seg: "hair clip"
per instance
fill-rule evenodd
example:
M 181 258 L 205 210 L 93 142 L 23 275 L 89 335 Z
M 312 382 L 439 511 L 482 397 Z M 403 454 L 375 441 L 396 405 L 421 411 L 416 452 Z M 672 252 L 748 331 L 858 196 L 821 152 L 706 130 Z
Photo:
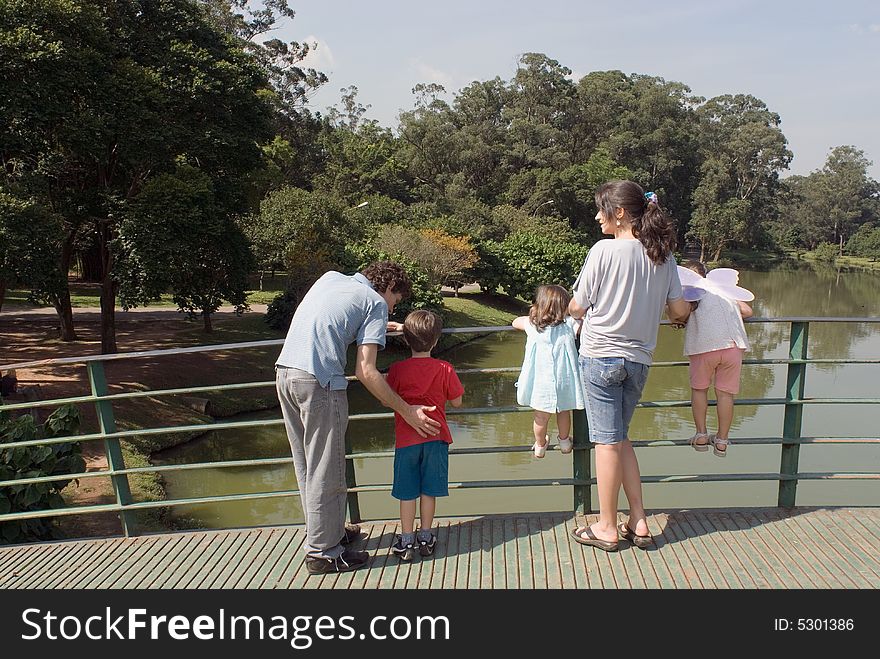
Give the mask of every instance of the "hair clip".
M 645 198 L 648 204 L 654 203 L 655 204 L 659 204 L 658 198 L 655 192 L 651 191 L 645 193 Z

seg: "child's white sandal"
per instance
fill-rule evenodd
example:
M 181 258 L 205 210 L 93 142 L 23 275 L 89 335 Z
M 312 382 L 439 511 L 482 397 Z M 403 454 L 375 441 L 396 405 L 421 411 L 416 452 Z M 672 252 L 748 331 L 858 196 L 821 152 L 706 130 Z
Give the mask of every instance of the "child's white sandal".
M 571 438 L 564 438 L 558 437 L 558 441 L 560 452 L 564 454 L 568 454 L 572 452 L 573 448 L 573 443 Z
M 543 446 L 538 444 L 536 440 L 532 447 L 534 454 L 534 458 L 544 458 L 546 452 L 549 445 L 549 437 L 545 437 L 545 443 Z

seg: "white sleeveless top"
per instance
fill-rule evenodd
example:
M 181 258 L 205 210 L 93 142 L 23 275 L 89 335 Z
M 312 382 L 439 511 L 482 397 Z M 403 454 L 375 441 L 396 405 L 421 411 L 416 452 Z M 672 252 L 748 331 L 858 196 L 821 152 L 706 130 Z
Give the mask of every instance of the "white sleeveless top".
M 686 325 L 684 347 L 684 355 L 692 355 L 734 347 L 749 351 L 750 347 L 742 318 L 737 302 L 708 291 L 699 304 L 697 309 L 690 314 Z

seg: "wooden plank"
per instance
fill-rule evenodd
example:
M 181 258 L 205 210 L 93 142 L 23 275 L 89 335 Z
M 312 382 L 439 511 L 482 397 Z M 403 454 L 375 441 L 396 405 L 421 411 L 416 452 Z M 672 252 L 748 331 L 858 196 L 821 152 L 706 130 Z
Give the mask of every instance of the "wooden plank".
M 588 583 L 584 571 L 579 575 L 573 560 L 569 544 L 566 539 L 568 521 L 565 517 L 552 515 L 547 517 L 547 522 L 549 526 L 549 531 L 558 559 L 560 588 L 576 589 L 580 586 L 585 587 Z
M 350 589 L 363 589 L 377 559 L 379 549 L 384 540 L 385 525 L 382 523 L 377 523 L 370 526 L 367 538 L 364 544 L 364 550 L 371 554 L 369 567 L 353 572 L 348 587 Z
M 464 521 L 459 524 L 459 553 L 455 580 L 456 588 L 460 589 L 464 589 L 468 587 L 470 565 L 472 552 L 471 541 L 471 530 L 474 524 L 469 521 Z
M 622 578 L 627 585 L 623 588 L 643 589 L 647 587 L 647 583 L 645 575 L 642 571 L 636 553 L 640 554 L 644 552 L 628 541 L 619 538 L 619 549 L 616 556 L 610 554 L 609 558 L 618 571 L 622 570 L 624 575 Z
M 657 579 L 662 589 L 691 588 L 687 573 L 676 556 L 673 547 L 668 544 L 668 540 L 664 533 L 666 522 L 665 516 L 655 514 L 646 516 L 649 531 L 655 540 L 655 546 L 648 551 Z M 688 562 L 689 569 L 695 581 L 699 583 L 695 573 Z
M 746 587 L 741 566 L 732 557 L 728 548 L 717 535 L 714 528 L 706 519 L 704 514 L 696 511 L 688 511 L 683 514 L 697 535 L 703 540 L 709 552 L 704 559 L 713 562 L 716 568 L 724 578 L 731 589 L 741 589 Z
M 392 560 L 396 562 L 397 558 L 392 555 L 390 549 L 395 541 L 395 535 L 397 527 L 397 522 L 391 522 L 384 525 L 381 537 L 381 541 L 371 562 L 363 587 L 366 589 L 377 589 L 380 585 L 384 570 L 390 565 Z
M 39 575 L 42 566 L 48 563 L 52 563 L 70 548 L 66 543 L 52 543 L 47 545 L 38 545 L 23 551 L 21 560 L 17 563 L 12 571 L 12 578 L 7 578 L 7 584 L 3 587 L 11 589 L 21 589 L 28 588 L 27 584 L 31 583 L 34 577 Z
M 216 577 L 212 586 L 214 588 L 228 588 L 229 583 L 238 579 L 239 574 L 244 568 L 244 562 L 245 558 L 251 550 L 254 544 L 260 537 L 260 529 L 249 529 L 242 532 L 242 543 L 236 549 L 236 553 L 233 559 L 228 562 L 221 573 Z
M 191 586 L 198 589 L 206 589 L 215 588 L 217 582 L 222 580 L 222 576 L 227 570 L 230 564 L 239 564 L 243 547 L 249 542 L 249 532 L 245 530 L 236 530 L 228 536 L 225 543 L 218 550 L 210 564 L 206 568 L 204 575 L 200 582 Z
M 448 542 L 446 554 L 446 560 L 444 569 L 442 587 L 445 589 L 455 589 L 460 549 L 460 526 L 458 522 L 450 521 L 448 529 Z
M 761 516 L 760 511 L 748 512 L 738 511 L 731 519 L 746 531 L 753 542 L 760 550 L 761 543 L 767 550 L 762 552 L 765 560 L 773 566 L 775 574 L 783 583 L 785 588 L 792 588 L 815 587 L 798 565 L 803 559 L 789 545 L 788 540 L 782 541 L 777 535 L 778 531 L 772 528 L 767 519 Z
M 431 569 L 429 589 L 442 589 L 444 586 L 444 581 L 447 557 L 449 549 L 450 522 L 447 519 L 436 523 L 437 531 L 437 544 L 435 550 L 434 558 L 430 565 Z
M 469 589 L 480 589 L 482 578 L 483 542 L 483 519 L 476 519 L 468 522 L 470 542 L 469 547 L 468 576 L 466 586 Z
M 543 549 L 545 573 L 545 582 L 542 587 L 553 589 L 561 589 L 566 586 L 573 587 L 573 583 L 563 584 L 562 573 L 560 559 L 553 530 L 553 521 L 549 515 L 541 515 L 535 519 L 537 536 L 540 540 Z
M 373 561 L 373 554 L 369 552 L 373 545 L 378 545 L 378 541 L 374 542 L 374 534 L 377 533 L 381 534 L 381 524 L 377 529 L 376 525 L 371 525 L 361 524 L 363 536 L 354 547 L 358 551 L 367 551 L 370 555 L 370 561 Z M 366 574 L 369 568 L 362 568 L 362 569 L 346 573 L 340 574 L 335 586 L 336 589 L 349 589 L 353 587 L 353 583 L 357 575 L 362 574 Z
M 154 552 L 150 559 L 127 584 L 126 588 L 144 588 L 144 584 L 153 580 L 156 572 L 161 564 L 170 559 L 181 540 L 181 536 L 170 535 L 166 535 L 164 544 L 159 550 L 158 546 L 153 548 L 158 550 Z
M 401 535 L 401 530 L 399 522 L 389 526 L 390 530 L 389 535 L 390 535 L 388 548 L 384 555 L 385 560 L 377 583 L 375 587 L 379 589 L 384 589 L 393 588 L 399 571 L 402 566 L 402 561 L 391 551 L 391 547 L 396 543 L 397 535 Z
M 869 538 L 873 538 L 872 542 L 876 545 L 880 545 L 880 515 L 877 510 L 863 509 L 842 509 L 836 512 L 845 516 L 852 521 L 854 526 L 858 525 L 862 527 Z
M 522 588 L 519 579 L 519 571 L 517 551 L 515 520 L 510 517 L 503 518 L 505 566 L 507 588 Z
M 176 573 L 179 564 L 183 557 L 189 554 L 196 545 L 190 545 L 193 534 L 185 533 L 187 534 L 175 534 L 177 539 L 174 545 L 166 549 L 160 560 L 156 563 L 147 577 L 143 579 L 137 587 L 147 589 L 153 589 L 160 588 L 162 583 L 171 575 Z
M 193 540 L 187 544 L 185 552 L 180 552 L 179 561 L 173 569 L 169 569 L 161 580 L 157 581 L 156 587 L 163 589 L 177 589 L 181 583 L 188 581 L 191 577 L 194 564 L 208 551 L 213 540 L 213 534 L 202 532 L 192 532 Z
M 308 552 L 308 541 L 305 528 L 301 528 L 301 533 L 302 539 L 291 555 L 286 565 L 278 578 L 275 588 L 280 589 L 286 589 L 301 588 L 304 583 L 309 579 L 318 579 L 318 577 L 310 576 L 307 569 L 305 560 Z
M 217 560 L 238 534 L 233 531 L 225 531 L 215 532 L 204 532 L 207 537 L 207 543 L 198 545 L 198 554 L 193 562 L 189 564 L 186 572 L 182 574 L 174 587 L 178 589 L 195 589 L 199 587 L 216 564 Z
M 817 564 L 824 560 L 821 553 L 814 548 L 807 546 L 803 541 L 803 533 L 798 526 L 787 522 L 787 515 L 778 510 L 770 511 L 756 511 L 756 517 L 765 523 L 767 531 L 775 537 L 779 542 L 784 544 L 784 554 L 788 555 L 788 562 L 789 570 L 797 577 L 800 588 L 828 588 L 828 584 L 815 568 Z
M 532 552 L 530 537 L 528 520 L 521 518 L 514 518 L 514 527 L 516 550 L 517 572 L 519 583 L 519 587 L 523 589 L 532 589 L 536 588 L 534 574 L 534 566 L 537 559 Z
M 234 579 L 223 586 L 226 588 L 244 588 L 255 572 L 259 569 L 260 557 L 265 555 L 278 541 L 282 530 L 278 528 L 259 529 L 257 537 L 245 547 L 245 552 L 240 562 L 240 567 L 237 573 L 233 575 Z
M 257 587 L 264 589 L 277 589 L 281 578 L 295 559 L 305 539 L 305 529 L 288 529 L 281 540 L 276 546 L 273 560 L 269 565 L 269 569 L 260 583 Z
M 693 512 L 710 538 L 712 538 L 723 554 L 724 559 L 730 567 L 741 587 L 753 589 L 757 588 L 757 584 L 747 565 L 743 562 L 743 558 L 738 549 L 738 545 L 731 545 L 731 536 L 723 527 L 715 524 L 708 512 Z
M 24 575 L 30 566 L 36 565 L 46 559 L 60 549 L 64 543 L 50 543 L 44 544 L 40 543 L 31 545 L 17 546 L 10 550 L 0 570 L 0 574 L 6 574 L 7 578 L 11 575 Z
M 504 539 L 504 519 L 501 517 L 492 518 L 492 545 L 493 589 L 508 589 L 506 561 L 507 561 Z
M 765 556 L 766 551 L 762 551 L 750 541 L 749 533 L 739 527 L 728 512 L 709 515 L 716 527 L 723 527 L 730 535 L 730 543 L 735 544 L 739 553 L 751 565 L 749 569 L 757 586 L 761 588 L 781 589 L 786 587 L 778 577 L 774 568 Z
M 137 540 L 145 544 L 144 551 L 140 552 L 137 556 L 136 562 L 130 562 L 126 565 L 126 569 L 120 574 L 110 588 L 115 589 L 130 587 L 129 584 L 137 581 L 145 574 L 148 568 L 152 563 L 160 558 L 162 550 L 170 542 L 170 537 L 166 535 L 161 535 Z M 80 585 L 74 584 L 74 588 Z M 114 565 L 111 561 L 110 565 Z
M 29 580 L 24 583 L 18 584 L 18 588 L 45 588 L 47 584 L 64 577 L 64 575 L 69 574 L 84 563 L 83 558 L 88 555 L 88 543 L 77 542 L 79 543 L 63 543 L 54 554 L 43 561 L 28 574 Z
M 675 555 L 681 559 L 682 568 L 687 572 L 686 563 L 692 567 L 698 581 L 698 585 L 694 584 L 692 577 L 688 574 L 688 579 L 692 588 L 700 588 L 707 589 L 728 587 L 726 583 L 719 575 L 717 583 L 699 556 L 707 551 L 702 542 L 698 543 L 699 538 L 694 538 L 694 533 L 680 512 L 675 512 L 667 516 L 667 524 L 664 531 L 664 535 L 668 535 L 674 548 Z
M 569 532 L 573 529 L 567 529 L 566 537 L 576 563 L 578 555 L 583 563 L 585 571 L 590 575 L 589 588 L 617 588 L 612 575 L 609 571 L 607 564 L 600 564 L 598 553 L 591 548 L 577 543 Z M 583 516 L 575 519 L 574 528 L 590 525 L 596 516 Z
M 112 570 L 118 557 L 126 554 L 128 547 L 139 544 L 137 539 L 119 539 L 106 545 L 106 551 L 96 550 L 94 554 L 90 556 L 88 562 L 83 569 L 72 575 L 70 579 L 64 581 L 57 587 L 66 588 L 94 588 L 108 572 Z M 149 546 L 144 550 L 149 552 Z M 155 541 L 151 539 L 150 545 Z
M 480 579 L 479 588 L 485 590 L 489 590 L 495 587 L 493 583 L 494 573 L 496 568 L 493 561 L 493 545 L 492 536 L 493 522 L 491 518 L 484 518 L 481 523 L 480 528 L 480 551 L 481 555 L 480 560 Z
M 864 561 L 867 568 L 876 576 L 880 575 L 880 562 L 876 551 L 865 552 L 863 548 L 867 546 L 876 548 L 876 537 L 871 533 L 866 531 L 864 526 L 859 524 L 850 516 L 844 515 L 837 511 L 826 511 L 818 511 L 818 518 L 827 517 L 851 539 L 852 547 L 860 549 L 860 556 Z
M 531 515 L 526 518 L 528 535 L 529 551 L 532 558 L 533 589 L 548 589 L 548 568 L 547 564 L 550 559 L 543 541 L 540 516 L 535 515 Z M 553 560 L 557 560 L 554 555 Z
M 833 549 L 821 547 L 821 543 L 813 543 L 810 539 L 816 537 L 828 537 L 826 530 L 822 535 L 816 536 L 812 526 L 798 515 L 783 515 L 781 523 L 783 532 L 787 532 L 787 537 L 794 538 L 801 554 L 807 556 L 801 567 L 809 567 L 814 580 L 823 588 L 859 588 L 863 587 L 858 580 L 853 578 L 852 569 Z
M 876 589 L 880 586 L 880 574 L 873 569 L 876 565 L 875 559 L 862 549 L 860 538 L 852 536 L 845 527 L 838 523 L 834 515 L 816 511 L 815 515 L 803 515 L 803 521 L 812 525 L 815 530 L 813 534 L 809 536 L 814 549 L 825 554 L 831 564 L 848 566 L 847 572 L 854 577 L 853 570 L 857 571 L 859 578 L 857 582 L 860 588 L 868 587 Z M 832 545 L 829 541 L 835 541 Z

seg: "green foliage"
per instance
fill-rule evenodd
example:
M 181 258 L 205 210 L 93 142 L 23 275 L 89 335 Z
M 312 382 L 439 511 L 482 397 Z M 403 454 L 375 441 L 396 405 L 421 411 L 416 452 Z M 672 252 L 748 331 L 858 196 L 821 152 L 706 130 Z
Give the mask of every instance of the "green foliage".
M 864 224 L 849 240 L 846 244 L 846 252 L 851 255 L 861 257 L 869 258 L 873 260 L 880 259 L 880 227 L 875 227 L 870 224 Z
M 16 447 L 0 449 L 0 481 L 52 476 L 84 472 L 85 466 L 79 442 L 39 446 Z M 0 412 L 0 443 L 14 443 L 39 439 L 72 435 L 76 433 L 80 424 L 80 415 L 75 405 L 65 405 L 55 410 L 40 427 L 36 425 L 32 416 L 26 414 L 13 418 L 6 413 Z M 45 483 L 35 483 L 0 487 L 0 514 L 43 510 L 66 507 L 61 492 L 71 480 L 64 480 Z M 0 522 L 0 543 L 47 540 L 57 536 L 50 518 L 35 518 L 14 521 Z
M 120 227 L 116 250 L 121 255 L 116 274 L 120 282 L 120 298 L 124 308 L 146 303 L 168 290 L 179 308 L 193 316 L 199 313 L 205 321 L 205 330 L 211 331 L 210 317 L 225 300 L 240 310 L 246 308 L 247 275 L 255 265 L 246 238 L 217 201 L 211 178 L 196 168 L 183 165 L 173 174 L 162 174 L 151 179 L 132 202 Z
M 501 285 L 507 293 L 527 300 L 531 299 L 537 286 L 545 284 L 556 284 L 570 288 L 586 257 L 588 246 L 559 240 L 549 236 L 520 230 L 499 243 L 488 241 L 480 245 L 481 267 L 478 273 L 478 280 L 483 290 L 494 291 Z
M 839 247 L 832 243 L 820 243 L 815 249 L 808 253 L 811 258 L 816 261 L 832 263 L 839 257 Z
M 443 298 L 440 292 L 440 286 L 431 284 L 429 276 L 424 267 L 401 253 L 393 252 L 381 245 L 369 243 L 362 243 L 358 245 L 349 246 L 346 250 L 347 271 L 352 272 L 361 270 L 374 261 L 387 260 L 394 261 L 405 269 L 412 282 L 412 297 L 396 305 L 392 319 L 402 321 L 411 310 L 426 309 L 441 313 L 443 308 Z
M 288 330 L 299 301 L 296 295 L 292 291 L 287 291 L 276 296 L 268 306 L 264 319 L 267 325 L 272 329 L 285 332 Z
M 36 303 L 44 300 L 46 292 L 59 290 L 64 284 L 55 261 L 55 254 L 60 233 L 60 219 L 45 207 L 33 201 L 25 201 L 5 192 L 0 187 L 0 288 L 5 289 L 6 283 L 17 283 L 29 289 L 29 302 Z M 0 307 L 3 301 L 3 295 L 0 291 Z

